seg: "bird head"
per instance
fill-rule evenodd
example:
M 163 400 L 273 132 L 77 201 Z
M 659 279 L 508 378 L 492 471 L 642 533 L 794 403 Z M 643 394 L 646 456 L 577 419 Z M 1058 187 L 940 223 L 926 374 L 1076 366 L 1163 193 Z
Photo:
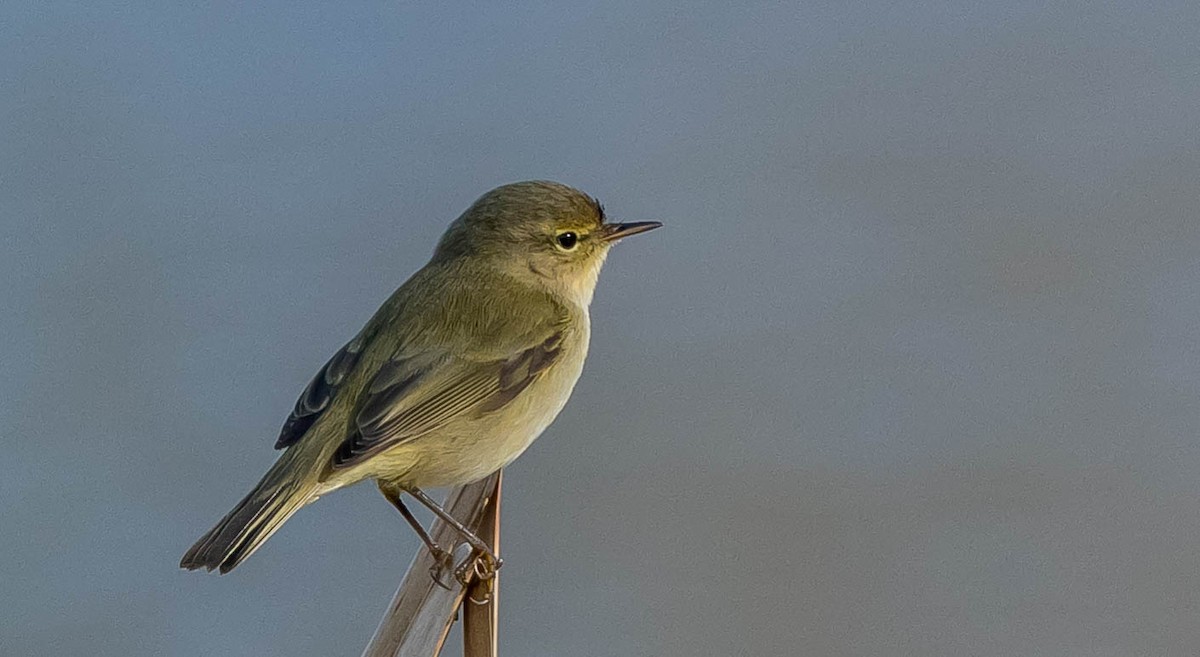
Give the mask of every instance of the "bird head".
M 545 288 L 585 306 L 590 302 L 601 269 L 610 248 L 622 238 L 660 227 L 660 222 L 615 223 L 608 221 L 601 203 L 583 192 L 562 184 L 548 181 L 528 181 L 505 185 L 487 192 L 454 222 L 441 239 L 434 259 L 468 258 L 497 268 L 514 277 Z

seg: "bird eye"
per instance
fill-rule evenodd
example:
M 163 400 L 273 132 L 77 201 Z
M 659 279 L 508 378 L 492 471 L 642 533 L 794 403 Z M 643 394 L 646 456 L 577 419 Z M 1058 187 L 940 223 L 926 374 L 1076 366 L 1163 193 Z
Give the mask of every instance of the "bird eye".
M 557 235 L 555 239 L 559 247 L 567 251 L 573 250 L 576 246 L 578 242 L 578 235 L 572 231 L 567 231 Z

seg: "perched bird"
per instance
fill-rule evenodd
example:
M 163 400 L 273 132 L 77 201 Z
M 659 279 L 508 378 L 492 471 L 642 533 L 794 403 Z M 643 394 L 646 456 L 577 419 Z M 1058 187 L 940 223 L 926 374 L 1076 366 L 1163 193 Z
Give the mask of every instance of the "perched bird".
M 446 230 L 429 262 L 391 295 L 364 327 L 322 367 L 301 394 L 274 447 L 285 450 L 253 490 L 186 552 L 180 566 L 229 572 L 251 554 L 295 512 L 330 491 L 373 478 L 387 499 L 401 512 L 443 564 L 450 559 L 449 552 L 436 545 L 400 499 L 406 492 L 457 527 L 471 545 L 498 568 L 499 562 L 486 545 L 442 510 L 421 488 L 466 484 L 483 478 L 515 460 L 561 411 L 580 375 L 588 349 L 590 329 L 589 307 L 600 270 L 612 245 L 622 238 L 661 226 L 658 222 L 609 223 L 599 202 L 573 188 L 553 182 L 531 181 L 504 185 L 483 195 Z

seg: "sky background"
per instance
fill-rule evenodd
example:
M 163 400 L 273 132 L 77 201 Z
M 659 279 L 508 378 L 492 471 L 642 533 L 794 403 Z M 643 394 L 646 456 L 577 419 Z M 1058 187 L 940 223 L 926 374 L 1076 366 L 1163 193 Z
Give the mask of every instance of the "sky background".
M 431 3 L 74 3 L 9 0 L 0 9 L 0 356 L 0 655 L 357 655 L 370 637 L 419 541 L 371 485 L 345 490 L 303 510 L 237 571 L 222 578 L 177 570 L 180 554 L 244 494 L 273 460 L 277 430 L 310 376 L 428 256 L 443 228 L 487 188 L 528 177 L 561 180 L 598 196 L 616 219 L 663 221 L 668 227 L 622 244 L 609 260 L 596 297 L 590 361 L 566 411 L 505 476 L 501 649 L 508 655 L 980 655 L 1197 655 L 1200 640 L 1200 4 L 1093 2 Z

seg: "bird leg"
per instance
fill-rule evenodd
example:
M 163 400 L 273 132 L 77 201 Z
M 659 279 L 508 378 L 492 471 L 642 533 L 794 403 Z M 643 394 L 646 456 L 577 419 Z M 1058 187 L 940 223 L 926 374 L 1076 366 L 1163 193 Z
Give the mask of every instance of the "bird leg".
M 442 580 L 442 574 L 453 566 L 454 562 L 452 553 L 437 545 L 430 535 L 403 502 L 400 496 L 400 489 L 388 484 L 378 482 L 378 487 L 385 498 L 397 509 L 418 535 L 422 541 L 430 551 L 435 561 L 435 565 L 430 570 L 430 574 L 436 584 L 450 591 L 451 587 Z
M 460 533 L 466 541 L 479 555 L 479 563 L 475 560 L 469 560 L 456 570 L 456 575 L 460 582 L 466 583 L 472 574 L 476 575 L 485 580 L 491 579 L 503 564 L 502 560 L 495 554 L 485 542 L 450 514 L 419 488 L 407 487 L 403 490 L 411 495 L 425 506 L 437 516 Z

